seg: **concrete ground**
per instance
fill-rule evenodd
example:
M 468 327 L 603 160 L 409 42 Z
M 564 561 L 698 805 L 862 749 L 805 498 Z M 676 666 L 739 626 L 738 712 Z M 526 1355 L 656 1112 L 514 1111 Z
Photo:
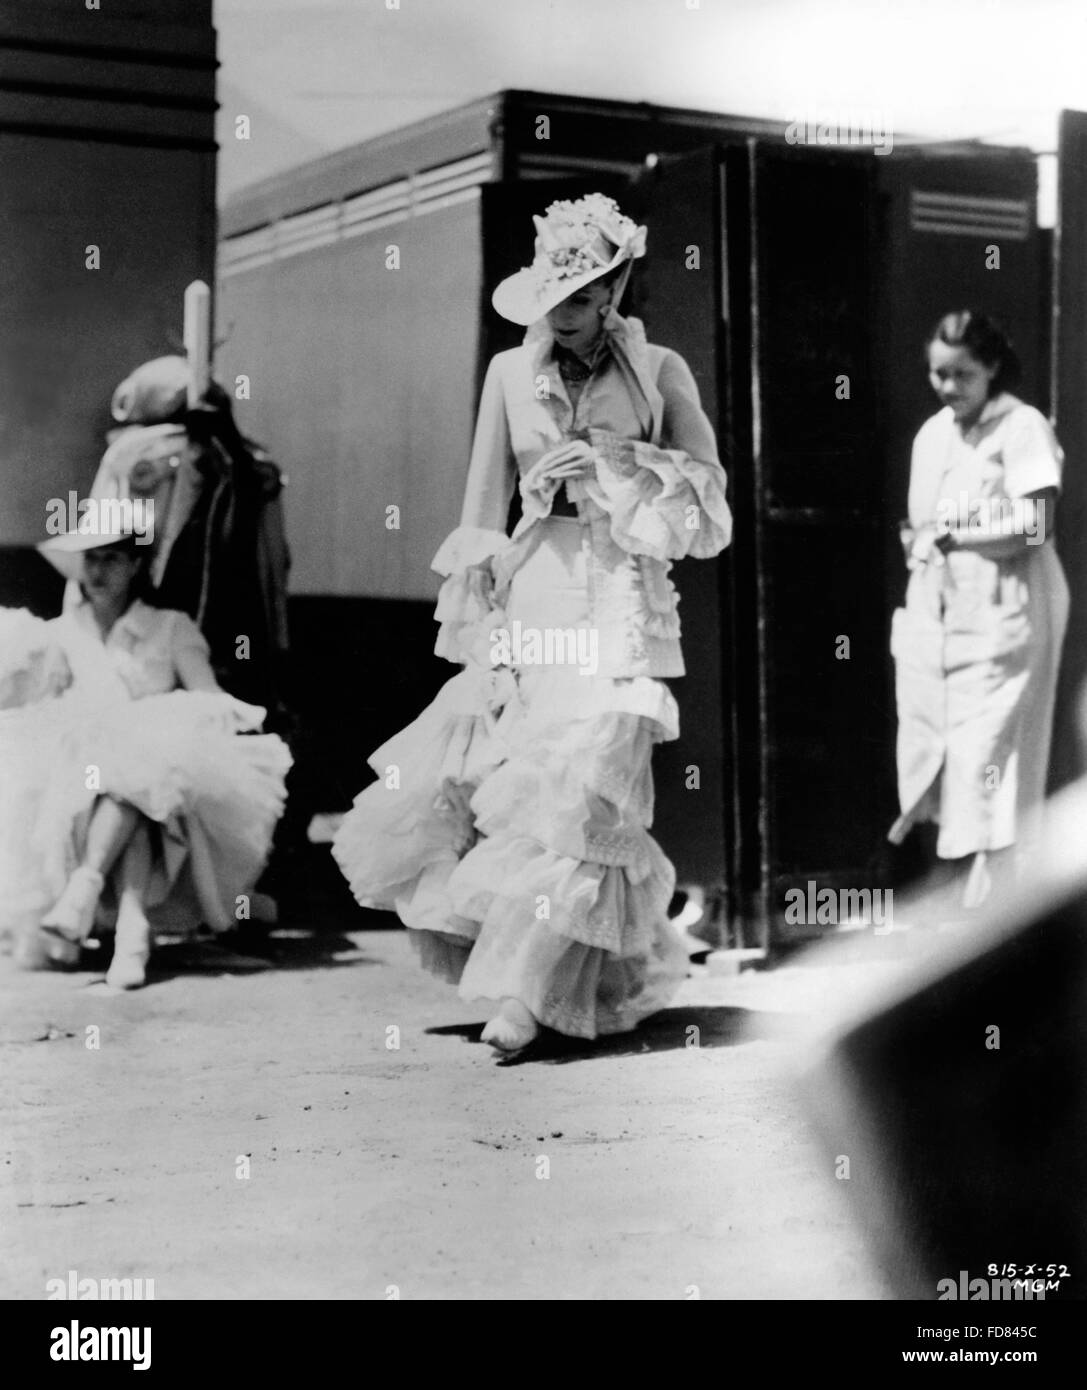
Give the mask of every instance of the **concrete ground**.
M 890 967 L 881 961 L 691 978 L 672 1007 L 631 1035 L 588 1045 L 552 1042 L 533 1060 L 503 1065 L 477 1040 L 484 1013 L 417 969 L 404 931 L 282 931 L 268 939 L 272 961 L 233 957 L 212 946 L 160 946 L 150 987 L 127 996 L 109 994 L 93 975 L 20 974 L 0 960 L 0 1297 L 40 1300 L 51 1277 L 152 1278 L 156 1298 L 709 1299 L 878 1299 L 892 1296 L 850 1216 L 848 1184 L 833 1181 L 833 1161 L 812 1138 L 791 1083 L 800 1015 Z

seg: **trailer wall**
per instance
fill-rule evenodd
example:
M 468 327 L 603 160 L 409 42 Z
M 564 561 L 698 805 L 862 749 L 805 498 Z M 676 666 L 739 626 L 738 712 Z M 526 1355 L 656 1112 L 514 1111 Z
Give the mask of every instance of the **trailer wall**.
M 432 598 L 438 585 L 429 563 L 443 538 L 457 523 L 463 493 L 476 403 L 478 315 L 482 279 L 478 197 L 449 207 L 396 220 L 361 235 L 335 239 L 304 254 L 277 257 L 221 275 L 218 323 L 224 336 L 216 367 L 221 380 L 237 394 L 249 391 L 251 404 L 238 406 L 243 425 L 250 421 L 288 472 L 287 523 L 293 558 L 293 594 L 414 599 Z

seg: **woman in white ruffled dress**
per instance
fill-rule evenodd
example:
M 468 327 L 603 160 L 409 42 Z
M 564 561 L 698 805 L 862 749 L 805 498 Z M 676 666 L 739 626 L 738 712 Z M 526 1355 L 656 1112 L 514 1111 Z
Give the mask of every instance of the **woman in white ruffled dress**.
M 497 287 L 492 301 L 500 314 L 529 329 L 522 346 L 494 357 L 485 376 L 460 527 L 441 545 L 433 566 L 445 578 L 438 601 L 438 654 L 465 666 L 415 722 L 371 755 L 378 780 L 359 795 L 333 842 L 335 856 L 361 905 L 394 909 L 410 931 L 424 966 L 458 985 L 461 998 L 486 1001 L 492 1016 L 482 1036 L 503 1053 L 519 1052 L 544 1025 L 575 1038 L 626 1031 L 667 1004 L 686 973 L 687 955 L 667 918 L 675 871 L 653 838 L 652 747 L 678 736 L 677 704 L 662 678 L 683 675 L 676 595 L 667 573 L 676 558 L 716 556 L 730 541 L 731 518 L 714 436 L 688 365 L 675 352 L 647 343 L 641 323 L 616 312 L 633 259 L 644 254 L 645 234 L 602 194 L 554 204 L 538 218 L 535 262 Z M 523 517 L 508 537 L 507 512 L 519 485 Z
M 84 532 L 56 538 L 41 548 L 65 573 L 80 577 L 80 600 L 61 618 L 46 623 L 23 611 L 0 609 L 4 653 L 0 660 L 0 931 L 25 965 L 73 965 L 96 923 L 116 927 L 115 949 L 106 981 L 119 990 L 143 985 L 155 926 L 229 928 L 247 914 L 246 898 L 263 868 L 284 802 L 289 753 L 278 736 L 257 733 L 266 712 L 225 694 L 214 679 L 204 638 L 186 613 L 152 607 L 135 596 L 145 562 L 135 536 Z

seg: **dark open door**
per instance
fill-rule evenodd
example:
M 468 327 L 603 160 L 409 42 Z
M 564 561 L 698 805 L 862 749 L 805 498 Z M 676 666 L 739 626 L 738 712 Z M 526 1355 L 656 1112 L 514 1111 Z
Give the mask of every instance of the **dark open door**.
M 693 564 L 684 597 L 684 642 L 689 670 L 686 703 L 700 724 L 696 735 L 720 749 L 724 777 L 700 808 L 699 843 L 724 871 L 733 939 L 764 945 L 782 921 L 786 889 L 814 877 L 821 886 L 860 886 L 889 805 L 889 701 L 885 656 L 885 606 L 880 588 L 881 488 L 871 361 L 872 159 L 745 142 L 660 164 L 648 182 L 649 262 L 643 279 L 645 314 L 653 339 L 679 348 L 692 364 L 721 441 L 735 519 L 734 544 L 717 565 Z M 701 252 L 699 272 L 686 268 L 692 245 Z
M 941 313 L 966 306 L 981 306 L 1009 326 L 1024 362 L 1024 397 L 1045 406 L 1039 242 L 1035 212 L 1036 170 L 1029 155 L 904 153 L 889 161 L 869 153 L 762 145 L 753 149 L 751 170 L 752 442 L 762 757 L 759 779 L 765 912 L 778 939 L 812 932 L 814 923 L 789 924 L 782 910 L 790 887 L 878 888 L 885 832 L 897 809 L 894 769 L 895 709 L 888 626 L 906 580 L 895 524 L 905 514 L 910 448 L 915 431 L 936 408 L 923 367 L 923 340 Z
M 693 367 L 721 441 L 735 519 L 734 543 L 718 564 L 680 567 L 688 677 L 679 690 L 698 753 L 676 749 L 684 762 L 706 759 L 719 747 L 724 776 L 692 817 L 676 767 L 662 758 L 661 839 L 673 824 L 695 837 L 679 851 L 705 875 L 723 869 L 733 936 L 752 944 L 814 934 L 821 924 L 785 920 L 786 896 L 791 888 L 875 889 L 883 884 L 885 833 L 897 810 L 894 768 L 895 711 L 888 627 L 905 579 L 895 523 L 904 514 L 911 440 L 934 406 L 921 362 L 924 335 L 941 312 L 968 304 L 983 305 L 1010 325 L 1024 360 L 1026 398 L 1043 402 L 1039 243 L 1035 225 L 1034 167 L 1028 155 L 896 153 L 893 162 L 863 150 L 802 147 L 752 140 L 657 163 L 638 188 L 651 237 L 638 300 L 653 339 L 681 350 Z M 987 249 L 998 244 L 1001 269 L 990 270 Z
M 814 924 L 790 925 L 783 917 L 789 888 L 871 888 L 869 865 L 891 812 L 892 701 L 886 661 L 886 603 L 882 585 L 883 483 L 873 367 L 873 268 L 877 240 L 873 156 L 777 146 L 752 147 L 749 184 L 752 458 L 751 510 L 744 520 L 754 531 L 754 599 L 757 609 L 758 723 L 762 754 L 746 790 L 758 799 L 761 858 L 759 924 L 777 937 L 810 933 Z
M 1059 138 L 1059 199 L 1053 328 L 1053 405 L 1056 428 L 1066 456 L 1063 493 L 1058 510 L 1057 541 L 1073 598 L 1065 643 L 1056 710 L 1050 780 L 1058 786 L 1074 780 L 1087 770 L 1087 732 L 1083 730 L 1079 704 L 1087 677 L 1087 552 L 1084 537 L 1087 532 L 1087 441 L 1087 112 L 1062 111 Z
M 680 706 L 680 740 L 658 748 L 654 764 L 657 800 L 654 832 L 676 866 L 678 882 L 697 884 L 727 899 L 734 872 L 728 858 L 736 840 L 727 825 L 732 757 L 725 632 L 728 604 L 726 559 L 679 561 L 671 574 L 679 594 L 686 676 L 670 683 Z M 662 156 L 629 193 L 627 211 L 648 228 L 647 257 L 635 267 L 628 310 L 644 320 L 649 340 L 674 349 L 684 357 L 696 378 L 703 407 L 716 429 L 722 463 L 730 474 L 729 442 L 723 390 L 722 278 L 724 259 L 718 198 L 719 154 L 707 148 L 685 156 Z

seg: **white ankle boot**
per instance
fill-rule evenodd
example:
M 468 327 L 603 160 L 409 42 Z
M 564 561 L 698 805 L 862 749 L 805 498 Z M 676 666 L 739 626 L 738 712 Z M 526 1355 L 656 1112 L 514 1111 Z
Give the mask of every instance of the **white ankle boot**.
M 539 1024 L 527 1007 L 518 999 L 510 997 L 503 1000 L 498 1014 L 486 1025 L 481 1034 L 481 1040 L 489 1043 L 498 1050 L 507 1053 L 519 1052 L 529 1045 L 539 1033 Z
M 95 911 L 104 886 L 103 874 L 82 864 L 72 874 L 61 896 L 41 921 L 41 930 L 47 941 L 47 949 L 50 959 L 58 963 L 71 964 L 78 958 L 80 945 L 88 937 L 94 922 Z
M 117 920 L 114 954 L 106 976 L 106 982 L 111 988 L 123 990 L 142 987 L 146 980 L 146 969 L 150 954 L 151 940 L 150 926 L 142 910 L 130 902 L 122 901 Z

